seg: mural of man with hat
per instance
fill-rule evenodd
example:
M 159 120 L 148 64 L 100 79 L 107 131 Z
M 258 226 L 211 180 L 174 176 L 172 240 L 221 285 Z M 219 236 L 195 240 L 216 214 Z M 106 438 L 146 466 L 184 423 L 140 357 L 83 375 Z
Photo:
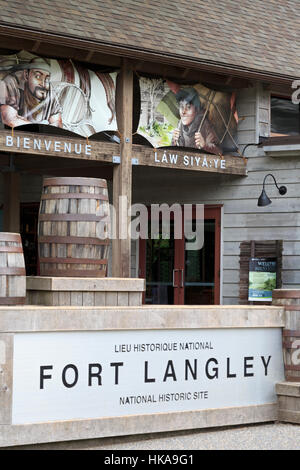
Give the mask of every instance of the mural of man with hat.
M 178 128 L 173 131 L 172 141 L 172 145 L 176 145 L 186 147 L 198 148 L 213 154 L 221 154 L 222 151 L 219 145 L 219 140 L 201 105 L 197 91 L 191 87 L 176 89 L 176 99 L 179 105 L 180 120 L 178 126 Z
M 50 82 L 51 72 L 51 64 L 47 59 L 39 58 L 34 58 L 29 62 L 22 65 L 16 66 L 0 81 L 0 115 L 2 123 L 12 127 L 33 123 L 44 124 L 50 124 L 58 127 L 62 127 L 61 107 L 57 99 L 54 95 Z

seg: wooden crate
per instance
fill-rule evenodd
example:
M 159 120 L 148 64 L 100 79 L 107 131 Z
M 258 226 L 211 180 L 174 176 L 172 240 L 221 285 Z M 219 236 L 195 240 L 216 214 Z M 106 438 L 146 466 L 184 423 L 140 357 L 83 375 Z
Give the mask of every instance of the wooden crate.
M 138 306 L 142 305 L 142 296 L 145 289 L 145 279 L 129 278 L 64 278 L 37 276 L 27 277 L 27 290 L 26 301 L 27 305 L 60 306 Z

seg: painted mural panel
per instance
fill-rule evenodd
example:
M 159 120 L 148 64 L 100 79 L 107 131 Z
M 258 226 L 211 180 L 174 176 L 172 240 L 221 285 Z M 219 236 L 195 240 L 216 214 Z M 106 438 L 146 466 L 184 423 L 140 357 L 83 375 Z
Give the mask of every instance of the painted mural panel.
M 155 148 L 167 146 L 175 146 L 201 149 L 206 152 L 219 155 L 225 153 L 237 151 L 236 137 L 238 118 L 236 110 L 234 93 L 227 93 L 210 89 L 201 84 L 189 85 L 180 85 L 168 80 L 140 77 L 141 105 L 141 112 L 138 133 L 145 137 Z
M 115 101 L 116 73 L 103 73 L 91 71 L 68 59 L 56 60 L 39 57 L 27 52 L 23 51 L 9 56 L 0 56 L 0 118 L 1 122 L 11 127 L 16 127 L 31 123 L 51 125 L 65 129 L 86 137 L 105 130 L 116 131 L 117 127 L 115 111 Z

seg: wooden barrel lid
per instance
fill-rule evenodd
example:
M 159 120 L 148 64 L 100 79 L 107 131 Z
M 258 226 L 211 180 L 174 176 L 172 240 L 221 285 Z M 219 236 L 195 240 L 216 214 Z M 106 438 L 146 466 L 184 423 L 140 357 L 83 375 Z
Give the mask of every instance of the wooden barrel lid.
M 21 237 L 19 233 L 5 232 L 0 232 L 0 241 L 17 242 L 21 242 Z
M 53 178 L 44 178 L 43 182 L 43 186 L 55 186 L 64 185 L 69 186 L 67 185 L 77 186 L 75 185 L 82 186 L 95 186 L 105 188 L 107 187 L 107 182 L 105 179 L 95 178 L 70 177 L 59 177 Z

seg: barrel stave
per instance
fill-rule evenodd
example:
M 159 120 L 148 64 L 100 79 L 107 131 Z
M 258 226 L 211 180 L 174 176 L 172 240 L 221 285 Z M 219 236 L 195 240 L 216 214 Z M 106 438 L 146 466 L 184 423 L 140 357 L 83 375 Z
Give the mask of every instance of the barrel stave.
M 9 232 L 0 232 L 0 305 L 17 305 L 25 303 L 26 293 L 26 278 L 24 257 L 21 238 L 20 234 L 16 234 Z
M 300 290 L 296 289 L 277 289 L 273 291 L 273 297 L 272 304 L 278 306 L 285 306 L 285 327 L 283 330 L 283 353 L 285 372 L 285 380 L 293 382 L 300 382 L 300 366 L 299 362 L 300 354 Z
M 106 275 L 108 251 L 109 211 L 108 194 L 105 180 L 74 178 L 71 185 L 63 184 L 70 178 L 57 178 L 50 181 L 45 180 L 40 207 L 39 234 L 40 275 L 104 277 Z M 106 239 L 99 245 L 99 223 L 103 228 Z M 43 237 L 47 237 L 47 241 L 41 241 Z M 106 219 L 101 220 L 105 215 Z

